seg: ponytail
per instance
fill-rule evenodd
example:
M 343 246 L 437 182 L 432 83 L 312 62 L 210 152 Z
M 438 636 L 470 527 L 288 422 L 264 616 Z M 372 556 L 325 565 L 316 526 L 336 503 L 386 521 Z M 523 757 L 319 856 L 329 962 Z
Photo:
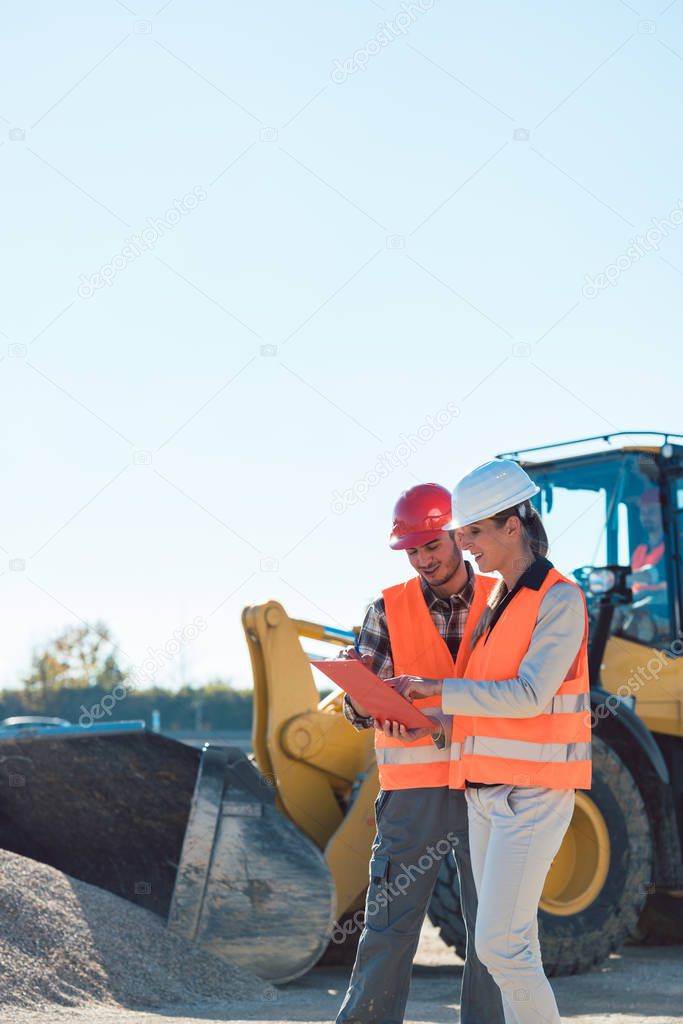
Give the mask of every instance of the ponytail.
M 527 500 L 518 507 L 520 517 L 527 541 L 535 558 L 546 558 L 549 548 L 549 543 L 546 531 L 540 516 L 534 506 Z M 502 514 L 508 516 L 515 511 Z

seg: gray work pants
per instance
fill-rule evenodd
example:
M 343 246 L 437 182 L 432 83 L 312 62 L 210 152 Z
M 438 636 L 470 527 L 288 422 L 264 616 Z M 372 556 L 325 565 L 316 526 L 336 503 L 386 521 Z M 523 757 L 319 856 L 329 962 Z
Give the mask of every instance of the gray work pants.
M 539 942 L 537 918 L 539 902 L 546 876 L 572 818 L 575 791 L 503 785 L 467 790 L 472 867 L 479 898 L 474 942 L 478 953 L 502 990 L 506 1024 L 560 1024 L 560 1018 L 552 989 L 544 973 Z
M 504 1024 L 500 990 L 475 954 L 474 939 L 477 899 L 470 861 L 466 802 L 464 792 L 440 788 L 381 791 L 376 804 L 377 832 L 372 849 L 365 921 L 349 986 L 337 1018 L 337 1024 L 402 1024 L 408 996 L 412 966 L 422 926 L 443 857 L 454 853 L 460 882 L 462 912 L 467 931 L 467 952 L 461 991 L 461 1024 Z

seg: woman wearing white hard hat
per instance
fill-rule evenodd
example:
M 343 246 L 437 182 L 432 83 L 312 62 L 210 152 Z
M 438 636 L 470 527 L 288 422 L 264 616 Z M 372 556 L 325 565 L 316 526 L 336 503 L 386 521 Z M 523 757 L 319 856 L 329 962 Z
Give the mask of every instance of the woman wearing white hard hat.
M 493 459 L 464 477 L 453 491 L 453 520 L 447 528 L 459 530 L 461 546 L 473 556 L 481 573 L 498 572 L 502 578 L 485 605 L 471 611 L 462 645 L 467 647 L 461 678 L 430 681 L 402 675 L 393 682 L 409 698 L 441 695 L 444 716 L 453 716 L 452 735 L 434 737 L 438 745 L 451 741 L 450 786 L 466 789 L 472 864 L 479 900 L 475 937 L 476 951 L 502 990 L 506 1024 L 557 1024 L 560 1019 L 552 990 L 543 971 L 537 930 L 537 911 L 546 875 L 571 820 L 576 789 L 591 788 L 589 696 L 586 605 L 582 592 L 547 561 L 548 541 L 541 519 L 529 500 L 540 490 L 516 462 Z M 390 728 L 397 737 L 410 734 L 395 722 Z

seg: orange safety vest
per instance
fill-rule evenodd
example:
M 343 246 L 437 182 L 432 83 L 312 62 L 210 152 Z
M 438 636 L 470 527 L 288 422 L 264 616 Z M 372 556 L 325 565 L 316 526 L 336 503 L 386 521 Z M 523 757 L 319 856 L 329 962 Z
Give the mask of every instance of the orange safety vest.
M 429 678 L 444 678 L 455 675 L 456 665 L 448 647 L 433 621 L 425 600 L 419 576 L 404 583 L 384 590 L 383 595 L 395 675 L 413 675 Z M 386 737 L 380 730 L 375 730 L 375 744 L 381 788 L 385 790 L 416 788 L 431 788 L 449 785 L 449 749 L 438 750 L 429 735 L 414 742 Z M 474 595 L 467 622 L 480 615 L 495 581 L 491 578 L 475 575 Z M 418 699 L 414 703 L 417 708 L 440 708 L 440 697 Z
M 588 657 L 587 652 L 588 620 L 584 604 L 585 626 L 583 641 L 574 662 L 555 695 L 541 714 L 526 718 L 455 716 L 449 782 L 451 788 L 464 788 L 465 781 L 558 789 L 591 789 L 591 737 Z M 497 681 L 515 677 L 529 646 L 541 603 L 549 589 L 556 583 L 572 583 L 552 567 L 538 590 L 522 587 L 502 613 L 486 644 L 484 635 L 458 660 L 456 678 Z M 470 636 L 477 620 L 470 614 L 468 624 Z M 461 652 L 467 640 L 463 636 Z
M 631 560 L 631 567 L 633 572 L 636 573 L 647 565 L 654 566 L 660 562 L 664 554 L 665 546 L 663 542 L 651 549 L 644 543 L 637 546 L 632 555 Z M 634 594 L 657 591 L 662 591 L 667 589 L 667 584 L 665 580 L 657 583 L 646 583 L 632 582 L 631 589 Z

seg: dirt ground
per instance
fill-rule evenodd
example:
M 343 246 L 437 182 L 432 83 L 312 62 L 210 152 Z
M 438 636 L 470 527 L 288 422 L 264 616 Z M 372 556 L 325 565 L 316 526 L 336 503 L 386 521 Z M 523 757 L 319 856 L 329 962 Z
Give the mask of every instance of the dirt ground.
M 654 948 L 630 947 L 613 957 L 592 973 L 574 978 L 559 978 L 553 982 L 563 1020 L 576 1024 L 671 1024 L 683 1022 L 683 946 Z M 344 992 L 349 971 L 345 968 L 317 968 L 302 979 L 280 989 L 276 1001 L 232 1004 L 228 1006 L 153 1013 L 131 1011 L 115 1007 L 52 1008 L 42 1012 L 3 1009 L 0 1015 L 3 1024 L 205 1024 L 222 1021 L 280 1024 L 292 1021 L 310 1024 L 333 1021 Z M 456 1024 L 460 1020 L 457 1001 L 462 963 L 440 939 L 436 930 L 428 923 L 424 929 L 415 966 L 406 1020 L 415 1024 Z

